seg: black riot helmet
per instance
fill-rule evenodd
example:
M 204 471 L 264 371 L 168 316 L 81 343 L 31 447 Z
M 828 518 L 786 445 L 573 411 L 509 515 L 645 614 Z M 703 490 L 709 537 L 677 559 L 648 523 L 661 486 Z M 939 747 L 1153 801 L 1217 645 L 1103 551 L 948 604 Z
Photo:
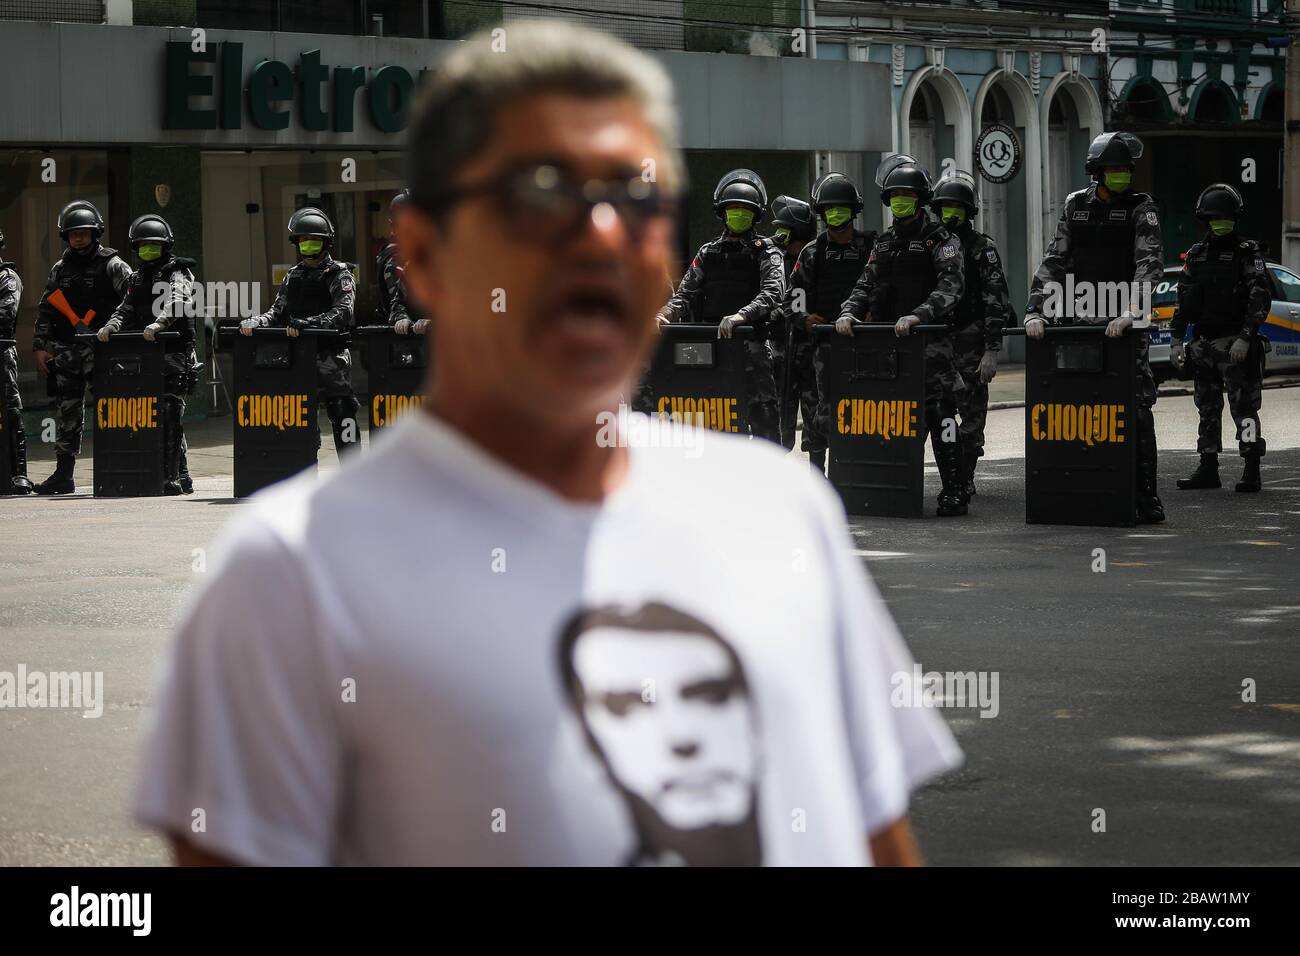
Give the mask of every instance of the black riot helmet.
M 773 200 L 771 206 L 772 219 L 774 226 L 781 226 L 790 230 L 790 240 L 806 243 L 815 238 L 817 229 L 812 207 L 802 200 L 782 194 Z
M 171 227 L 161 216 L 154 214 L 145 214 L 134 220 L 129 227 L 128 236 L 129 243 L 132 249 L 138 249 L 141 244 L 160 244 L 169 250 L 174 243 L 174 237 Z
M 1205 221 L 1223 219 L 1238 220 L 1244 211 L 1244 203 L 1241 195 L 1234 186 L 1224 183 L 1215 183 L 1205 188 L 1198 198 L 1194 214 L 1196 218 Z
M 915 192 L 918 197 L 918 206 L 925 206 L 932 196 L 932 184 L 929 172 L 912 157 L 906 154 L 896 154 L 883 161 L 878 169 L 875 182 L 880 189 L 881 204 L 888 205 L 891 191 L 905 189 Z
M 713 206 L 716 216 L 721 219 L 725 218 L 724 207 L 728 205 L 740 205 L 753 210 L 755 214 L 754 224 L 761 222 L 766 217 L 768 201 L 766 190 L 762 179 L 752 170 L 741 168 L 726 173 L 719 181 L 713 195 Z
M 410 204 L 410 193 L 408 188 L 403 190 L 394 195 L 390 202 L 389 211 L 389 215 L 390 219 L 395 218 L 399 210 Z
M 980 201 L 974 177 L 968 171 L 956 170 L 943 174 L 934 187 L 931 208 L 938 214 L 942 206 L 961 206 L 966 210 L 967 220 L 975 217 L 979 213 Z
M 1125 167 L 1132 169 L 1143 153 L 1143 144 L 1137 136 L 1127 132 L 1108 132 L 1100 135 L 1093 140 L 1088 149 L 1084 170 L 1095 178 L 1099 178 L 1106 168 L 1117 167 Z
M 300 238 L 319 238 L 324 240 L 327 248 L 332 245 L 335 235 L 333 224 L 323 211 L 315 207 L 303 207 L 292 214 L 287 226 L 290 242 L 296 245 Z
M 843 206 L 850 207 L 854 215 L 862 211 L 864 204 L 860 191 L 854 182 L 844 174 L 839 172 L 830 172 L 819 178 L 814 184 L 812 190 L 812 205 L 819 214 L 826 208 Z
M 0 249 L 3 249 L 5 245 L 5 238 L 2 230 L 0 230 Z
M 69 232 L 79 229 L 91 229 L 97 241 L 102 235 L 105 229 L 103 217 L 93 203 L 85 200 L 75 200 L 64 207 L 59 214 L 57 225 L 60 237 L 66 242 Z

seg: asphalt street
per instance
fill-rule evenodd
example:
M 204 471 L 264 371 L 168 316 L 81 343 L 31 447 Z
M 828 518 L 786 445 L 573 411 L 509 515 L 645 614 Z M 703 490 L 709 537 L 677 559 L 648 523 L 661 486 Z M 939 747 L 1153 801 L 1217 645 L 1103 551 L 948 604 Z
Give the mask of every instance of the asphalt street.
M 966 766 L 919 793 L 912 812 L 924 851 L 934 864 L 1300 864 L 1300 388 L 1265 391 L 1263 494 L 1238 496 L 1231 489 L 1240 468 L 1234 455 L 1224 456 L 1224 491 L 1178 492 L 1172 482 L 1194 465 L 1195 416 L 1190 396 L 1164 397 L 1157 407 L 1162 486 L 1169 522 L 1135 529 L 1026 526 L 1023 519 L 1023 409 L 990 412 L 988 449 L 971 515 L 963 519 L 852 519 L 855 542 L 925 671 L 981 672 L 998 680 L 997 717 L 981 718 L 976 708 L 950 708 L 943 713 L 966 751 Z M 183 499 L 94 500 L 86 466 L 77 473 L 82 494 L 61 499 L 0 500 L 4 546 L 0 561 L 0 669 L 104 671 L 106 703 L 98 719 L 57 709 L 0 711 L 0 864 L 154 864 L 167 859 L 162 843 L 130 825 L 127 811 L 148 711 L 169 631 L 215 530 L 241 505 L 231 502 L 229 420 L 215 419 L 192 430 L 197 494 Z M 1255 702 L 1243 702 L 1243 681 L 1254 681 Z M 1106 570 L 1094 571 L 1097 549 L 1104 549 Z M 927 479 L 931 498 L 938 484 L 931 465 Z M 43 478 L 50 466 L 42 460 L 31 471 Z M 323 461 L 332 466 L 327 426 Z

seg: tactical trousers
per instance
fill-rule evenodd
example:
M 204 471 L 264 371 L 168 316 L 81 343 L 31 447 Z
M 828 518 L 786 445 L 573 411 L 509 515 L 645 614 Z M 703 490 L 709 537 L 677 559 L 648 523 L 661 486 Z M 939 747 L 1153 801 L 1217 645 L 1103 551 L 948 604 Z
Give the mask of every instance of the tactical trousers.
M 18 382 L 18 356 L 16 346 L 11 346 L 0 352 L 0 386 L 3 390 L 5 400 L 4 407 L 12 412 L 21 411 L 22 405 Z
M 1187 363 L 1193 375 L 1194 399 L 1199 415 L 1197 450 L 1202 454 L 1222 452 L 1223 397 L 1226 390 L 1231 415 L 1235 425 L 1240 456 L 1245 457 L 1263 457 L 1267 448 L 1261 433 L 1259 414 L 1262 403 L 1262 376 L 1258 346 L 1253 344 L 1245 362 L 1233 363 L 1229 356 L 1229 350 L 1237 335 L 1215 338 L 1197 338 L 1187 347 Z
M 360 407 L 353 390 L 351 379 L 351 356 L 347 348 L 336 352 L 317 352 L 317 376 L 319 396 L 325 407 L 333 429 L 336 449 L 340 454 L 360 447 L 359 415 Z
M 780 423 L 773 364 L 773 357 L 769 342 L 764 339 L 746 339 L 744 343 L 745 353 L 745 372 L 748 395 L 749 428 L 752 435 L 780 444 Z
M 94 366 L 94 350 L 90 344 L 69 344 L 54 340 L 48 344 L 52 357 L 47 365 L 52 374 L 48 383 L 49 394 L 55 399 L 57 420 L 56 451 L 60 454 L 74 456 L 80 455 L 84 425 L 84 405 Z
M 989 395 L 988 385 L 981 381 L 978 368 L 985 351 L 984 333 L 978 326 L 956 333 L 954 344 L 955 367 L 964 388 L 956 393 L 958 411 L 960 416 L 959 433 L 963 448 L 963 458 L 967 469 L 973 469 L 975 461 L 983 454 Z
M 825 413 L 820 407 L 820 382 L 823 375 L 817 348 L 812 341 L 795 339 L 790 354 L 778 354 L 774 372 L 778 384 L 786 378 L 785 363 L 789 363 L 787 395 L 782 396 L 781 411 L 781 444 L 788 450 L 793 450 L 797 428 L 798 419 L 802 418 L 803 427 L 800 447 L 805 453 L 826 450 Z
M 164 479 L 171 481 L 187 473 L 187 446 L 183 426 L 186 402 L 198 380 L 199 363 L 194 348 L 183 351 L 173 351 L 164 353 L 164 392 L 163 396 L 164 418 Z

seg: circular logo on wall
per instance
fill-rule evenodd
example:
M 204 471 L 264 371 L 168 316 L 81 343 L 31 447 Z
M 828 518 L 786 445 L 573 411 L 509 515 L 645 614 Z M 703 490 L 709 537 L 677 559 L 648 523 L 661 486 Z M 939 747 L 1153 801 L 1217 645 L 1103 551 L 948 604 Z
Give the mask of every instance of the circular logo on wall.
M 995 184 L 1004 183 L 1013 178 L 1020 168 L 1022 153 L 1021 147 L 1013 129 L 1003 124 L 991 124 L 982 130 L 975 144 L 976 164 L 983 178 Z

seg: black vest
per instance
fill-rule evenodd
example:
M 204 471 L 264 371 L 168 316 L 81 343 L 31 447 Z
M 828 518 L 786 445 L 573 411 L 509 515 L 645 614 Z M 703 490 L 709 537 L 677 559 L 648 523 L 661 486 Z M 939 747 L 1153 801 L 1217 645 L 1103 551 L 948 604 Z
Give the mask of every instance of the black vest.
M 193 260 L 172 257 L 158 264 L 146 264 L 131 275 L 125 298 L 134 309 L 134 318 L 129 325 L 124 323 L 122 332 L 138 332 L 155 320 L 153 305 L 158 296 L 154 288 L 157 283 L 166 283 L 169 287 L 173 276 L 177 272 L 185 273 L 191 280 L 190 267 L 194 264 Z M 195 324 L 193 316 L 182 315 L 176 317 L 168 330 L 180 333 L 180 340 L 164 340 L 167 351 L 186 350 L 195 343 Z
M 1187 254 L 1188 264 L 1194 263 L 1195 280 L 1201 291 L 1201 309 L 1195 321 L 1195 330 L 1198 336 L 1215 338 L 1233 333 L 1240 330 L 1247 307 L 1248 287 L 1240 278 L 1241 241 L 1235 234 L 1220 241 L 1205 238 L 1191 247 Z
M 288 276 L 286 291 L 287 314 L 290 319 L 312 318 L 330 310 L 334 306 L 330 288 L 331 280 L 342 266 L 336 259 L 321 267 L 313 268 L 295 266 Z
M 1136 233 L 1135 208 L 1151 198 L 1146 194 L 1128 191 L 1118 195 L 1109 203 L 1102 203 L 1094 191 L 1089 201 L 1086 193 L 1080 194 L 1080 201 L 1067 203 L 1066 214 L 1070 239 L 1070 248 L 1073 259 L 1075 283 L 1130 283 L 1135 275 L 1134 246 Z
M 868 260 L 875 238 L 875 233 L 861 234 L 855 233 L 849 244 L 833 243 L 826 231 L 816 239 L 814 258 L 814 285 L 810 292 L 808 311 L 832 321 L 838 318 L 843 302 L 848 299 Z
M 700 306 L 699 322 L 714 323 L 737 312 L 756 298 L 760 288 L 760 270 L 761 240 L 728 238 L 710 243 L 699 253 L 703 279 L 699 292 Z
M 873 306 L 873 320 L 892 322 L 911 312 L 926 300 L 936 287 L 937 275 L 933 259 L 934 248 L 949 240 L 950 235 L 944 226 L 931 219 L 926 219 L 920 228 L 906 236 L 899 235 L 895 227 L 888 230 L 876 242 L 874 250 L 880 291 Z
M 96 332 L 106 323 L 122 300 L 107 270 L 107 265 L 116 255 L 116 250 L 101 245 L 89 256 L 67 249 L 58 264 L 54 289 L 62 291 L 73 311 L 83 318 L 89 310 L 94 310 L 95 314 L 89 326 L 80 325 L 74 330 L 70 322 L 60 314 L 52 324 L 52 338 L 71 345 L 77 333 Z

